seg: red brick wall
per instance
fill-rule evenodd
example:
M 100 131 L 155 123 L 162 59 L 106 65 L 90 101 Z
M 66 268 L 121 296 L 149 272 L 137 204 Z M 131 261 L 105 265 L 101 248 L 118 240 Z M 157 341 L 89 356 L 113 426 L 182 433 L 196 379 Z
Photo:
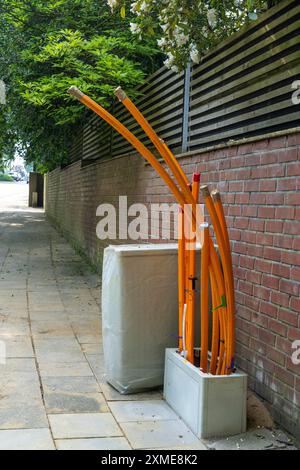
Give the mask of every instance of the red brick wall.
M 229 227 L 232 246 L 236 291 L 237 315 L 237 360 L 240 367 L 248 373 L 250 386 L 269 403 L 277 421 L 300 437 L 300 366 L 291 363 L 292 341 L 300 338 L 300 207 L 300 133 L 225 148 L 180 158 L 180 162 L 189 176 L 196 170 L 202 173 L 202 183 L 209 183 L 211 188 L 218 187 L 222 193 Z M 79 162 L 63 170 L 56 170 L 49 175 L 47 211 L 49 216 L 82 251 L 96 264 L 101 263 L 102 250 L 105 244 L 96 239 L 95 231 L 97 220 L 95 214 L 97 206 L 104 202 L 118 204 L 118 195 L 127 195 L 130 202 L 173 202 L 160 178 L 136 154 L 107 161 L 99 161 L 82 169 Z

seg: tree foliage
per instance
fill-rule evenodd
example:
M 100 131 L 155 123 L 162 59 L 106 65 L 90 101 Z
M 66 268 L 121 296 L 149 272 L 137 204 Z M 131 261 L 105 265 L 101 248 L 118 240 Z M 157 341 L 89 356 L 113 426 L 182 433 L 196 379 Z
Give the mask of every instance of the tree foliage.
M 7 89 L 7 105 L 0 105 L 0 158 L 12 158 L 18 146 L 18 152 L 24 155 L 27 161 L 36 163 L 40 168 L 49 169 L 67 161 L 70 142 L 83 121 L 85 112 L 82 106 L 71 98 L 66 92 L 71 85 L 76 85 L 105 106 L 109 106 L 113 99 L 113 89 L 120 84 L 132 93 L 138 84 L 144 80 L 145 74 L 153 71 L 158 66 L 159 56 L 154 39 L 150 39 L 142 43 L 131 35 L 129 27 L 133 15 L 123 18 L 118 15 L 112 15 L 105 0 L 0 0 L 0 78 L 5 81 Z
M 257 19 L 259 14 L 281 0 L 146 0 L 135 0 L 131 5 L 130 12 L 135 15 L 135 19 L 130 25 L 133 35 L 140 38 L 156 37 L 159 46 L 166 55 L 165 65 L 175 71 L 184 68 L 188 62 L 199 63 L 203 55 L 210 49 L 224 39 L 240 29 L 246 24 Z M 120 11 L 120 16 L 124 17 L 127 11 L 125 0 L 107 0 L 108 4 L 113 12 Z

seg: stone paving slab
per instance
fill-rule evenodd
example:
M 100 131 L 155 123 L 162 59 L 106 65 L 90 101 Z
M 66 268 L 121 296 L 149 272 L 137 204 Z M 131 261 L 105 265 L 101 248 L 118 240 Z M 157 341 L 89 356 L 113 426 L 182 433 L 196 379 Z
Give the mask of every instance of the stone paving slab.
M 143 421 L 171 420 L 177 420 L 177 415 L 169 407 L 164 400 L 147 400 L 149 401 L 137 402 L 139 401 L 115 402 L 111 402 L 109 405 L 112 412 L 114 416 L 118 422 Z
M 28 320 L 24 318 L 18 319 L 20 318 L 7 318 L 0 326 L 0 334 L 3 335 L 12 336 L 10 337 L 17 336 L 30 336 L 30 330 L 28 322 Z
M 74 377 L 93 376 L 93 373 L 87 362 L 64 363 L 48 362 L 44 362 L 40 364 L 40 374 L 42 379 L 45 377 Z
M 120 426 L 121 426 L 131 445 L 135 449 L 158 448 L 178 447 L 177 446 L 191 445 L 191 446 L 199 444 L 199 441 L 180 419 L 175 420 L 147 421 L 141 422 L 141 421 L 121 423 Z
M 105 370 L 104 357 L 102 354 L 96 355 L 85 354 L 85 356 L 93 372 L 99 383 L 102 383 L 105 379 Z
M 84 362 L 85 360 L 84 354 L 80 351 L 63 351 L 55 352 L 55 350 L 52 352 L 42 352 L 39 350 L 36 351 L 36 356 L 39 363 L 42 368 L 44 363 L 52 363 L 59 364 Z
M 49 309 L 43 311 L 39 310 L 31 311 L 31 320 L 34 321 L 39 321 L 44 320 L 42 321 L 48 322 L 55 321 L 53 322 L 62 321 L 68 322 L 68 315 L 63 309 L 61 310 L 55 311 L 51 309 L 47 308 Z
M 79 343 L 84 344 L 100 344 L 101 341 L 102 343 L 102 339 L 101 335 L 97 334 L 92 334 L 88 335 L 82 334 L 77 334 L 76 336 L 79 342 Z
M 34 353 L 30 336 L 21 336 L 11 337 L 7 335 L 0 335 L 0 340 L 5 344 L 6 350 L 6 358 L 25 358 L 34 357 Z
M 81 352 L 82 350 L 75 337 L 55 337 L 47 338 L 43 337 L 41 338 L 35 339 L 34 343 L 36 351 L 40 353 L 67 352 Z
M 49 337 L 53 336 L 58 337 L 64 337 L 69 336 L 73 338 L 74 334 L 68 321 L 59 320 L 61 321 L 32 321 L 32 332 L 33 336 L 35 336 L 40 339 Z
M 24 308 L 13 308 L 9 307 L 9 308 L 6 307 L 3 311 L 2 313 L 7 317 L 7 320 L 15 320 L 13 319 L 19 320 L 17 319 L 24 320 L 28 320 L 28 314 L 26 309 Z
M 53 435 L 55 439 L 83 438 L 100 437 L 113 437 L 122 436 L 123 434 L 111 413 L 84 413 L 80 414 L 61 414 L 53 415 L 51 414 L 48 416 L 50 423 Z
M 27 402 L 27 404 L 13 404 L 9 407 L 2 409 L 0 407 L 0 429 L 7 430 L 7 429 L 36 428 L 44 428 L 48 426 L 48 423 L 45 410 L 43 405 L 41 402 L 39 405 L 33 406 Z
M 54 450 L 55 448 L 50 432 L 48 428 L 42 429 L 29 429 L 15 430 L 17 429 L 9 430 L 0 430 L 0 450 Z
M 90 413 L 109 412 L 109 409 L 107 405 L 104 397 L 102 393 L 94 393 L 54 392 L 45 392 L 44 395 L 45 404 L 47 413 Z
M 101 438 L 79 439 L 74 439 L 56 440 L 56 445 L 58 450 L 120 450 L 132 450 L 127 440 L 123 437 L 115 437 L 113 438 Z
M 0 377 L 8 374 L 15 373 L 15 377 L 17 378 L 19 374 L 27 373 L 31 373 L 36 376 L 37 376 L 36 364 L 34 358 L 7 358 L 6 363 L 4 364 L 0 364 Z
M 106 383 L 104 377 L 103 380 L 100 384 L 101 389 L 105 397 L 108 402 L 115 401 L 142 401 L 154 399 L 154 400 L 158 399 L 162 399 L 162 391 L 151 391 L 143 393 L 139 393 L 127 395 L 121 394 L 111 386 L 107 383 Z M 104 376 L 105 378 L 105 373 Z
M 100 387 L 96 380 L 93 376 L 88 377 L 47 377 L 43 378 L 43 388 L 45 393 L 49 393 L 53 392 L 62 393 L 96 393 L 100 392 Z
M 93 355 L 99 355 L 103 353 L 103 347 L 101 343 L 92 343 L 88 344 L 84 343 L 83 345 L 82 343 L 82 351 L 90 356 Z

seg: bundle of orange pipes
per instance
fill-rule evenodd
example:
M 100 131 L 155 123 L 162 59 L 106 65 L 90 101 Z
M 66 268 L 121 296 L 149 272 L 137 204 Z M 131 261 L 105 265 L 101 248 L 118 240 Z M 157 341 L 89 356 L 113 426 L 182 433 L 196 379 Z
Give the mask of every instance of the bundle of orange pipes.
M 139 124 L 156 148 L 173 176 L 171 176 L 150 150 L 121 123 L 105 109 L 75 87 L 71 87 L 68 92 L 101 117 L 125 138 L 154 169 L 161 176 L 180 206 L 179 223 L 178 258 L 179 324 L 179 342 L 178 349 L 180 354 L 194 365 L 195 359 L 195 309 L 197 285 L 196 258 L 196 239 L 201 241 L 200 305 L 201 327 L 200 369 L 205 373 L 228 375 L 234 371 L 234 288 L 229 238 L 220 193 L 216 190 L 211 193 L 207 186 L 200 186 L 200 174 L 195 173 L 191 184 L 174 155 L 165 143 L 157 135 L 149 123 L 120 87 L 116 91 L 116 95 Z M 213 242 L 209 228 L 209 224 L 205 221 L 198 204 L 199 186 L 210 219 L 217 246 Z M 212 333 L 210 339 L 209 332 L 210 315 L 212 315 Z M 213 304 L 210 309 L 210 296 Z

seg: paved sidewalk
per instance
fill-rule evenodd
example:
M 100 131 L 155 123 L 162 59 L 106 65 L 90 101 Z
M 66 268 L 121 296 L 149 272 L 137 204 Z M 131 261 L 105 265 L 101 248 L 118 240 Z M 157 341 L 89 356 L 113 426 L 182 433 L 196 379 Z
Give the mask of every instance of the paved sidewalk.
M 28 185 L 0 184 L 0 347 L 5 345 L 7 354 L 6 364 L 0 364 L 0 450 L 5 449 L 129 449 L 134 448 L 207 449 L 163 401 L 159 392 L 126 396 L 122 396 L 105 383 L 104 375 L 100 311 L 100 286 L 99 279 L 65 241 L 45 220 L 43 211 L 26 209 Z M 212 448 L 239 448 L 241 442 L 246 445 L 242 436 L 233 439 L 207 443 Z M 269 443 L 270 435 L 258 438 L 251 434 L 251 446 Z
M 101 323 L 99 310 L 100 292 L 99 279 L 65 241 L 45 220 L 43 211 L 26 209 L 28 185 L 1 184 L 0 189 L 0 297 L 0 340 L 6 344 L 8 358 L 5 365 L 0 365 L 0 449 L 116 449 L 178 447 L 200 448 L 204 447 L 168 407 L 159 392 L 123 397 L 105 383 L 101 335 Z

